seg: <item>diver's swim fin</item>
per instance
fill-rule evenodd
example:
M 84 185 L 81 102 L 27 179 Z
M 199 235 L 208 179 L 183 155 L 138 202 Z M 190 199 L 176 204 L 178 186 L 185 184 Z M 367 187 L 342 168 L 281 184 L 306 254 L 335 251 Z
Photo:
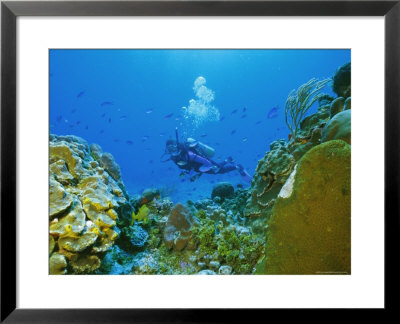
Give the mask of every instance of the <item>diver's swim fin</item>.
M 250 182 L 252 181 L 252 178 L 248 173 L 243 167 L 241 164 L 238 164 L 237 167 L 240 174 L 244 179 L 245 181 Z

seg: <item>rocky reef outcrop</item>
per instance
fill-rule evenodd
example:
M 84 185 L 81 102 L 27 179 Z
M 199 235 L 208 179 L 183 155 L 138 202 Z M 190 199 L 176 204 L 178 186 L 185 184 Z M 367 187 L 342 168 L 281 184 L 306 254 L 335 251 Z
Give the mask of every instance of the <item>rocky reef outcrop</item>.
M 49 151 L 50 155 L 49 176 L 49 213 L 50 257 L 50 274 L 69 274 L 92 273 L 99 268 L 105 252 L 113 246 L 120 232 L 116 224 L 119 217 L 123 217 L 123 213 L 132 209 L 122 181 L 116 172 L 119 168 L 110 153 L 102 153 L 100 146 L 92 146 L 96 151 L 92 151 L 87 142 L 77 136 L 62 136 L 50 135 Z M 106 158 L 102 158 L 105 154 Z
M 350 274 L 351 270 L 350 259 L 350 212 L 351 192 L 350 188 L 351 170 L 351 146 L 341 140 L 333 140 L 315 147 L 305 154 L 290 177 L 276 200 L 272 210 L 267 232 L 267 239 L 264 260 L 258 265 L 257 273 L 262 274 Z
M 244 212 L 245 216 L 252 217 L 266 216 L 268 209 L 272 207 L 275 199 L 290 173 L 295 164 L 295 158 L 289 151 L 287 144 L 284 140 L 278 140 L 271 143 L 270 150 L 258 163 L 252 183 L 250 191 L 251 192 L 250 197 L 247 202 L 246 207 Z
M 333 83 L 332 88 L 335 93 L 340 97 L 346 98 L 351 97 L 351 63 L 349 62 L 339 67 L 336 71 L 333 77 Z

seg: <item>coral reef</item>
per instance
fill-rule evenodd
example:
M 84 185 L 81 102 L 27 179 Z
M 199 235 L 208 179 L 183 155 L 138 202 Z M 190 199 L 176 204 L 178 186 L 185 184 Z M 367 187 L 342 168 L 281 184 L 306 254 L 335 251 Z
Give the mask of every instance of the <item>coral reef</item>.
M 199 222 L 193 229 L 193 234 L 192 243 L 196 248 L 195 254 L 198 267 L 207 267 L 211 270 L 218 270 L 227 265 L 233 274 L 251 274 L 254 270 L 254 266 L 262 254 L 263 246 L 263 238 L 252 233 L 251 228 L 239 225 L 234 222 L 224 225 L 222 221 L 214 220 L 204 211 L 200 210 L 197 214 Z
M 63 254 L 57 253 L 53 253 L 50 258 L 49 263 L 49 273 L 53 275 L 58 275 L 67 273 L 66 272 L 67 262 L 65 257 Z
M 109 153 L 105 152 L 101 156 L 99 160 L 100 161 L 100 165 L 111 175 L 114 180 L 119 181 L 121 180 L 121 174 L 120 169 L 118 165 L 115 161 L 113 156 Z
M 288 127 L 291 132 L 292 137 L 295 142 L 297 139 L 297 132 L 304 115 L 315 102 L 318 101 L 323 94 L 320 94 L 320 92 L 327 83 L 331 81 L 331 79 L 327 79 L 319 81 L 313 78 L 306 83 L 301 86 L 296 90 L 292 90 L 288 97 L 286 101 L 285 108 L 285 120 Z
M 337 69 L 333 77 L 333 83 L 332 88 L 335 93 L 340 97 L 347 98 L 351 96 L 351 64 L 350 62 L 343 65 Z
M 288 149 L 287 143 L 283 140 L 278 140 L 271 143 L 269 152 L 267 152 L 263 159 L 259 160 L 252 183 L 250 191 L 251 195 L 247 202 L 244 214 L 246 216 L 266 216 L 267 211 L 273 204 L 275 199 L 290 173 L 295 164 L 295 159 Z
M 184 249 L 189 241 L 191 237 L 192 227 L 197 221 L 192 215 L 188 208 L 181 204 L 176 204 L 172 210 L 168 218 L 164 231 L 164 239 L 165 245 L 169 248 L 173 248 L 179 251 Z
M 351 109 L 351 97 L 349 97 L 345 100 L 344 109 L 344 110 L 348 110 Z
M 125 227 L 121 230 L 121 234 L 119 240 L 118 238 L 117 244 L 125 250 L 128 251 L 134 251 L 135 249 L 144 247 L 148 240 L 149 236 L 148 232 L 140 226 L 139 225 L 135 225 L 133 226 Z
M 339 139 L 318 145 L 305 154 L 297 166 L 294 180 L 286 194 L 282 194 L 276 200 L 269 223 L 264 261 L 257 266 L 257 273 L 274 274 L 312 274 L 343 273 L 350 274 L 350 208 L 351 194 L 350 185 L 351 149 L 348 144 Z
M 119 232 L 116 221 L 124 212 L 132 210 L 121 179 L 117 182 L 94 158 L 104 156 L 99 146 L 91 145 L 96 151 L 92 152 L 87 143 L 81 138 L 74 136 L 62 136 L 50 135 L 50 155 L 49 202 L 50 208 L 49 212 L 50 256 L 50 272 L 59 274 L 92 273 L 100 267 L 102 258 L 105 252 L 114 245 Z M 114 161 L 110 157 L 109 161 Z
M 338 113 L 344 110 L 344 107 L 345 101 L 343 97 L 339 97 L 332 101 L 332 102 L 330 106 L 330 118 L 332 118 Z
M 335 115 L 327 124 L 323 130 L 321 142 L 326 142 L 331 140 L 340 139 L 345 141 L 349 144 L 351 144 L 351 110 L 345 110 Z
M 209 275 L 259 274 L 303 274 L 350 273 L 350 176 L 351 136 L 351 79 L 350 63 L 339 68 L 333 78 L 333 90 L 339 96 L 335 98 L 320 92 L 332 79 L 318 80 L 312 79 L 289 94 L 285 107 L 285 120 L 290 132 L 288 140 L 280 139 L 271 143 L 269 149 L 258 162 L 250 188 L 236 187 L 228 182 L 217 183 L 204 199 L 174 204 L 168 196 L 171 192 L 171 187 L 148 188 L 130 197 L 124 187 L 120 168 L 111 154 L 103 151 L 97 143 L 89 145 L 80 137 L 50 135 L 49 196 L 49 274 L 186 274 Z M 319 105 L 314 113 L 304 117 L 314 103 Z
M 222 183 L 218 183 L 213 187 L 211 195 L 211 199 L 215 199 L 216 197 L 220 197 L 221 199 L 221 201 L 223 201 L 227 198 L 232 198 L 234 194 L 234 189 L 233 185 L 228 182 L 220 182 Z

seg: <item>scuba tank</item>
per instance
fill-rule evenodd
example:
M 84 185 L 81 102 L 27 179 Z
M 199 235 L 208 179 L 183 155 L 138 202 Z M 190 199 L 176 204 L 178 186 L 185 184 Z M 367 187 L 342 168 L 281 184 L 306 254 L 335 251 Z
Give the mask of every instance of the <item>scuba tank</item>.
M 211 147 L 207 145 L 200 142 L 198 142 L 197 147 L 203 154 L 209 158 L 213 157 L 215 150 Z
M 200 155 L 204 156 L 208 158 L 210 158 L 214 156 L 215 150 L 211 147 L 207 145 L 192 138 L 188 138 L 187 141 L 188 145 L 193 148 L 200 153 Z

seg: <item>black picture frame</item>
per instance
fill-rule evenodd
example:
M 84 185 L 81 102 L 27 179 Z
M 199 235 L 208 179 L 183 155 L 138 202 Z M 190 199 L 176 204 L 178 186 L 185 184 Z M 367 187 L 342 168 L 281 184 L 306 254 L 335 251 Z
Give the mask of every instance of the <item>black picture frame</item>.
M 16 97 L 16 19 L 20 16 L 384 16 L 385 22 L 385 253 L 385 310 L 396 309 L 394 296 L 398 282 L 396 269 L 389 264 L 398 257 L 399 217 L 399 162 L 400 148 L 399 144 L 400 70 L 400 0 L 390 1 L 262 1 L 256 1 L 81 1 L 2 1 L 1 6 L 1 322 L 10 323 L 83 323 L 177 322 L 181 323 L 204 322 L 231 322 L 237 318 L 238 313 L 248 313 L 250 322 L 258 316 L 264 316 L 263 310 L 238 310 L 218 309 L 211 312 L 209 310 L 179 309 L 16 309 L 16 277 Z M 374 176 L 372 170 L 370 176 Z

